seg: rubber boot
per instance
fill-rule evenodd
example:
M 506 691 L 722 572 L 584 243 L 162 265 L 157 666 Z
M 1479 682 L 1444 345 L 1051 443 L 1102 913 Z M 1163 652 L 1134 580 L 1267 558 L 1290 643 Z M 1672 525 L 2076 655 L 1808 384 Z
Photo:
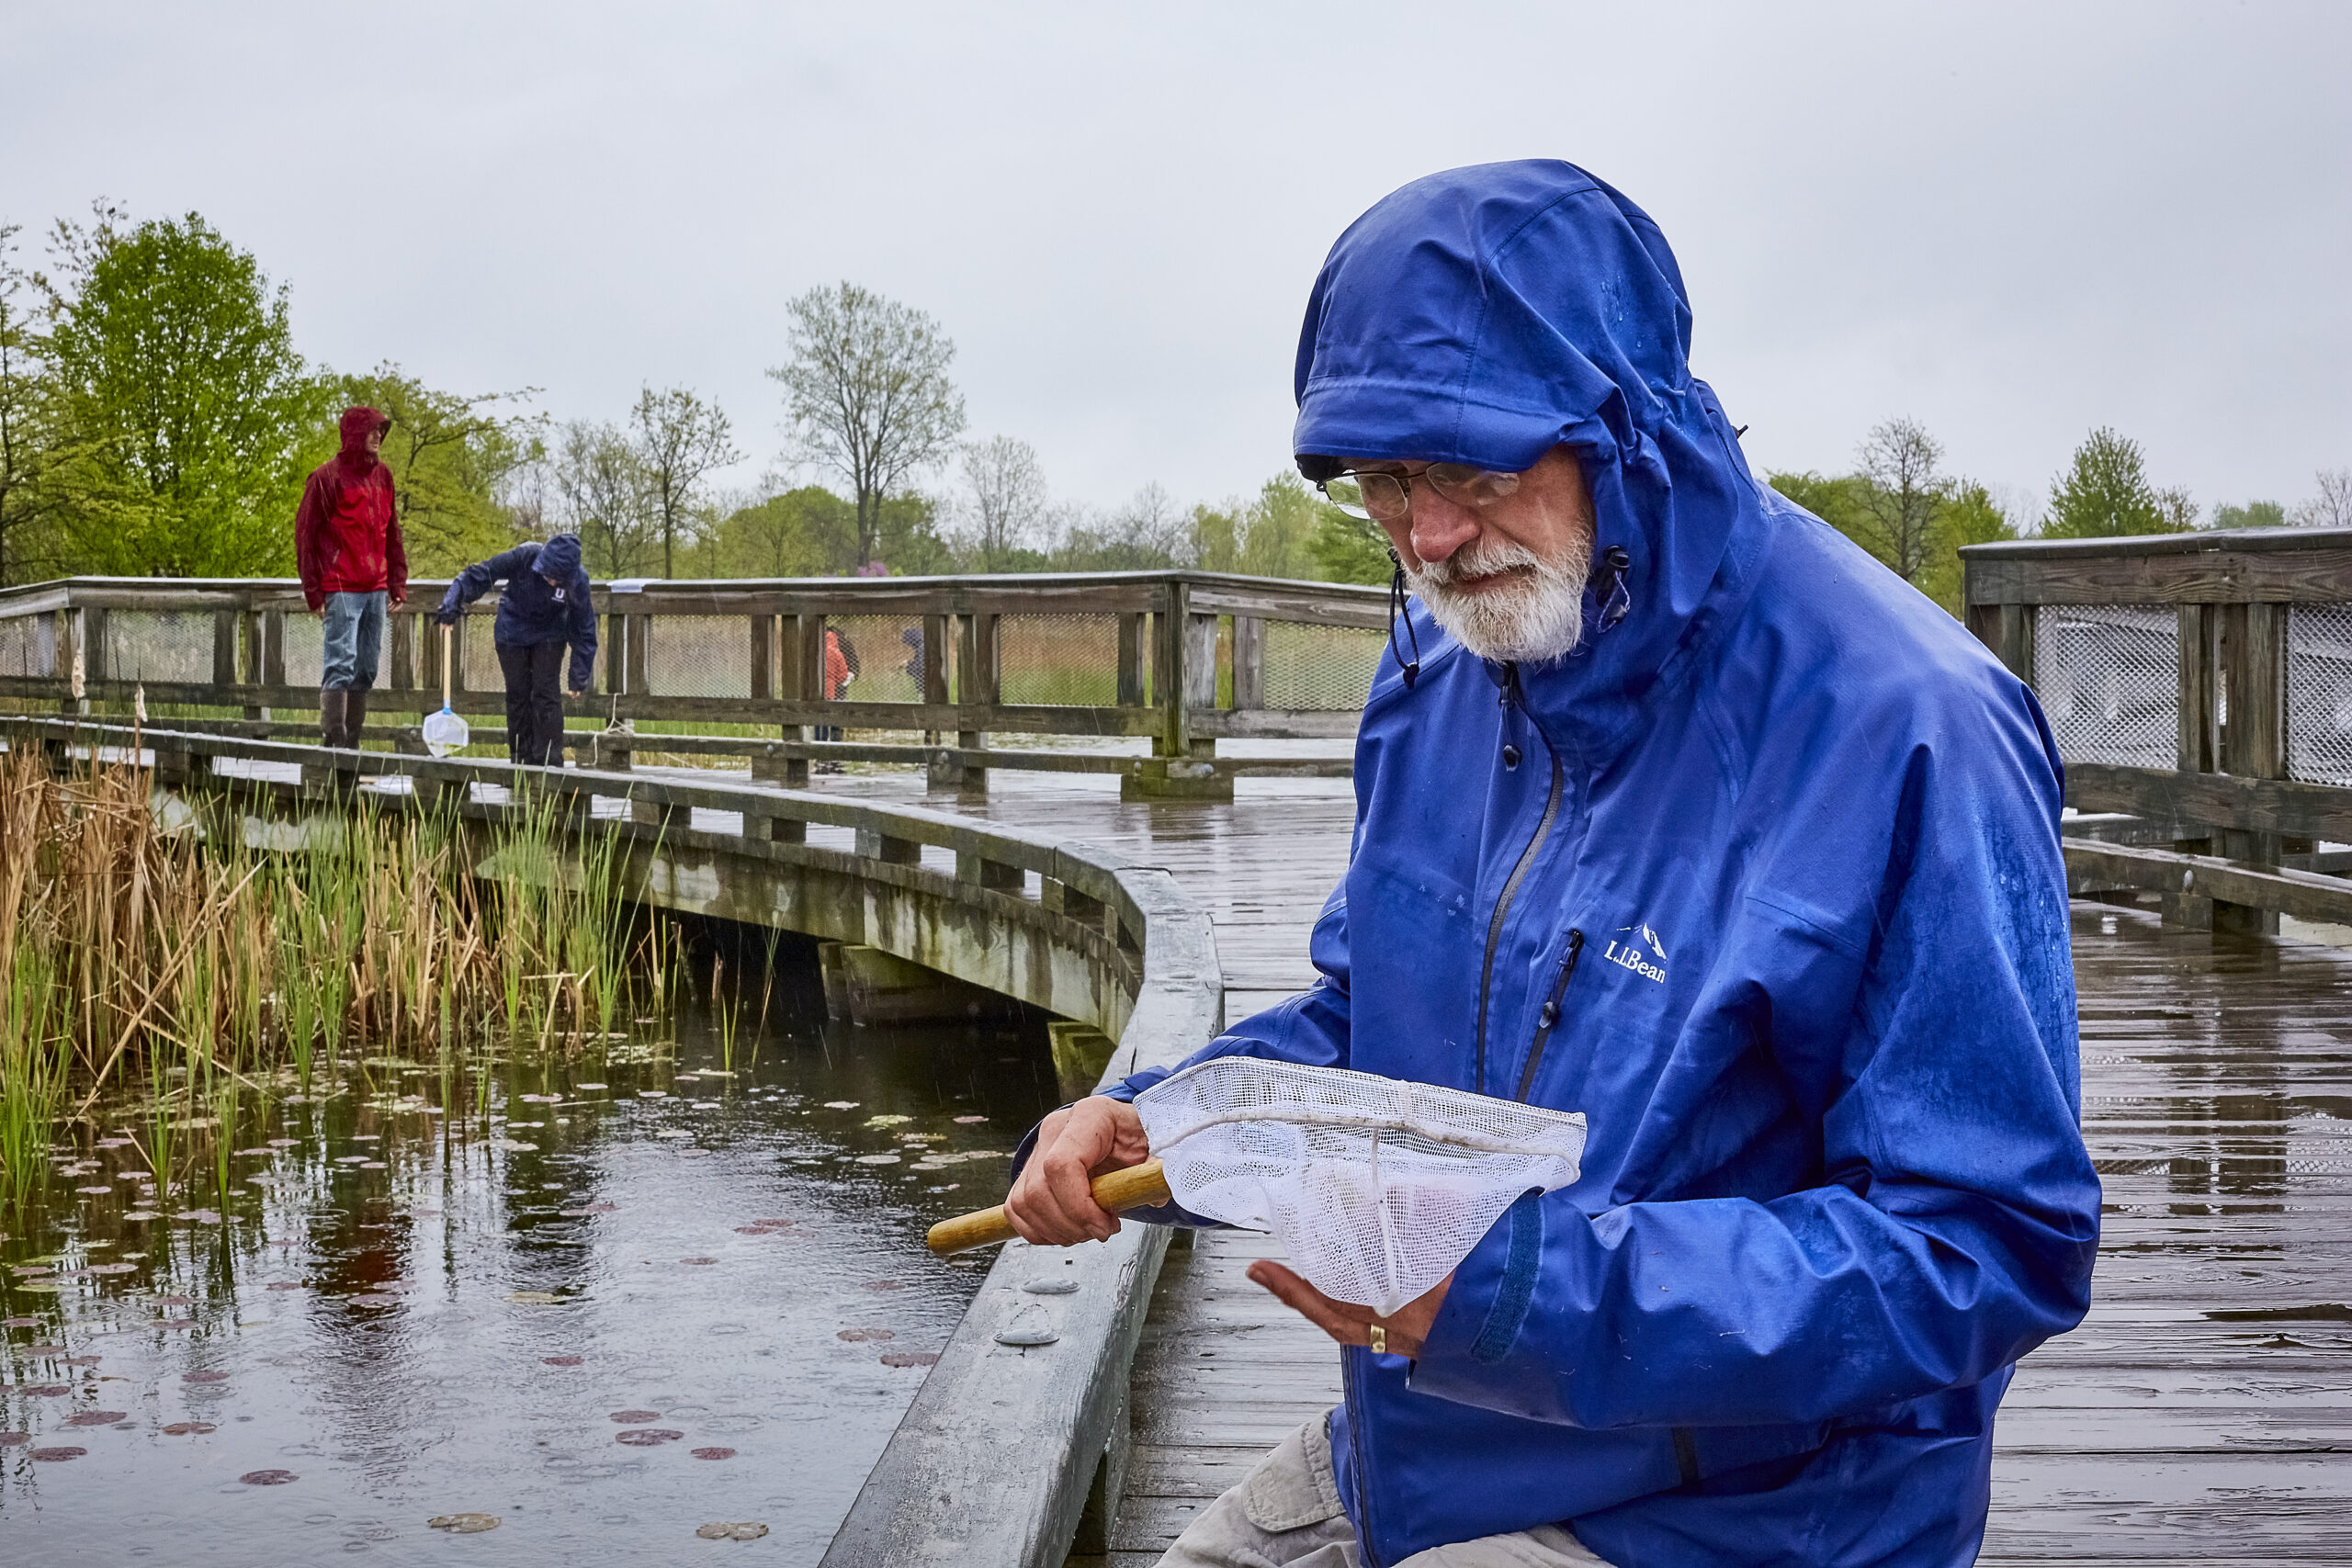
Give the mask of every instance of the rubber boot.
M 369 694 L 367 691 L 354 690 L 345 694 L 346 705 L 343 726 L 344 746 L 356 750 L 359 746 L 368 707 Z
M 329 748 L 339 748 L 347 744 L 345 733 L 345 715 L 350 693 L 336 689 L 322 689 L 321 695 L 321 725 L 323 745 Z

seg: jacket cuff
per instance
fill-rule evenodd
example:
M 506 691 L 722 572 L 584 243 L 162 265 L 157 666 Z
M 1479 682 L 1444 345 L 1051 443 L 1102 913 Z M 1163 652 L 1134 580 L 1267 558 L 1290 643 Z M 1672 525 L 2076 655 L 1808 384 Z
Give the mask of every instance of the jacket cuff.
M 1544 1348 L 1529 1344 L 1525 1333 L 1544 1271 L 1547 1224 L 1570 1216 L 1548 1214 L 1542 1194 L 1531 1191 L 1517 1200 L 1456 1269 L 1449 1291 L 1408 1379 L 1414 1392 L 1521 1417 L 1557 1423 L 1566 1418 L 1557 1404 L 1557 1370 Z

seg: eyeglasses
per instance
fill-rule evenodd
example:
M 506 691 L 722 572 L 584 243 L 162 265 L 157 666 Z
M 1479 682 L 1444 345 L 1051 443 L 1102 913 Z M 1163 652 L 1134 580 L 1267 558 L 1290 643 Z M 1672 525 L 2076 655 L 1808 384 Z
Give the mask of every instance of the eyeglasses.
M 1317 486 L 1327 500 L 1345 513 L 1357 518 L 1386 522 L 1401 519 L 1409 513 L 1411 487 L 1415 480 L 1425 480 L 1439 495 L 1458 505 L 1473 508 L 1489 506 L 1515 493 L 1522 477 L 1521 473 L 1487 470 L 1463 464 L 1433 463 L 1418 471 L 1361 470 L 1346 472 Z

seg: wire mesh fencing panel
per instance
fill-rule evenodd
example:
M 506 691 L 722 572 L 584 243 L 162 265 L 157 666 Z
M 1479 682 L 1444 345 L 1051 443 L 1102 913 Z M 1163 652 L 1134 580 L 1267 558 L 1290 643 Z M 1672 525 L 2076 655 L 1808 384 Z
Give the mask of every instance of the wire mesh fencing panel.
M 467 689 L 478 692 L 503 691 L 503 671 L 496 653 L 494 615 L 465 615 L 458 621 L 459 671 Z M 432 635 L 438 636 L 437 626 Z
M 1264 624 L 1263 703 L 1271 709 L 1345 711 L 1363 707 L 1386 642 L 1382 633 L 1368 628 L 1333 627 L 1305 623 L 1270 620 Z
M 56 672 L 55 621 L 47 615 L 28 615 L 0 619 L 0 676 L 37 679 L 53 678 Z
M 2289 776 L 2298 781 L 2352 787 L 2352 604 L 2291 604 L 2289 615 L 2286 681 L 2288 717 L 2287 731 Z
M 209 611 L 145 611 L 119 609 L 108 612 L 105 619 L 106 671 L 112 680 L 140 682 L 209 683 L 213 674 L 215 617 Z
M 2169 605 L 2042 605 L 2036 611 L 2033 683 L 2064 760 L 2170 769 L 2178 760 L 2178 646 L 2177 612 Z
M 830 646 L 839 649 L 847 675 L 846 683 L 834 694 L 842 700 L 868 703 L 914 704 L 922 701 L 923 617 L 919 615 L 894 614 L 831 616 L 825 622 Z
M 322 680 L 324 660 L 323 618 L 320 614 L 288 611 L 283 617 L 282 666 L 286 683 L 290 686 L 318 686 Z M 380 666 L 379 684 L 382 683 Z
M 1090 706 L 1114 706 L 1118 696 L 1119 616 L 1113 612 L 1053 615 L 1005 615 L 998 622 L 999 689 L 1001 700 L 1007 705 Z
M 659 615 L 639 621 L 648 630 L 645 669 L 648 691 L 654 695 L 720 698 L 747 698 L 752 694 L 750 634 L 745 617 Z

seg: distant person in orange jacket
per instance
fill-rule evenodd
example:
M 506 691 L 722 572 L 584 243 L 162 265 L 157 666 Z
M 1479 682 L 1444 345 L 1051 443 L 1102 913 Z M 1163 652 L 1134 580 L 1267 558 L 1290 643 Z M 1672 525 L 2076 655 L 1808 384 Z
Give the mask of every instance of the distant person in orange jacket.
M 407 568 L 392 479 L 379 455 L 390 419 L 370 407 L 352 407 L 340 417 L 341 451 L 309 475 L 296 519 L 297 561 L 307 604 L 324 618 L 320 723 L 325 746 L 356 748 L 379 665 L 386 612 L 401 610 L 406 603 Z

